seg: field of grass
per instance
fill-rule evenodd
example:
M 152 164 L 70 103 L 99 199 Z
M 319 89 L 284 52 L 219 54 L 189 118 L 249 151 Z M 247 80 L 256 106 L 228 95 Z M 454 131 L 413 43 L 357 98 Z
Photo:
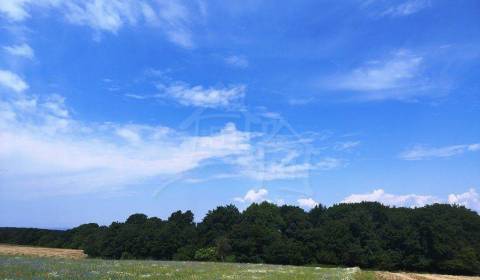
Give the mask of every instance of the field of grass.
M 221 263 L 189 262 L 159 261 L 131 261 L 123 260 L 119 261 L 92 259 L 69 259 L 23 256 L 0 255 L 0 279 L 199 279 L 273 279 L 277 280 L 286 279 L 374 279 L 373 273 L 363 272 L 357 268 L 338 268 L 302 267 L 273 265 L 251 264 Z
M 15 279 L 193 279 L 197 280 L 206 279 L 272 279 L 276 280 L 289 279 L 336 279 L 369 280 L 373 279 L 388 280 L 480 280 L 480 277 L 469 277 L 425 274 L 382 272 L 363 271 L 358 268 L 307 267 L 255 264 L 162 261 L 139 261 L 88 259 L 81 250 L 70 250 L 22 246 L 4 245 L 0 244 L 0 280 Z

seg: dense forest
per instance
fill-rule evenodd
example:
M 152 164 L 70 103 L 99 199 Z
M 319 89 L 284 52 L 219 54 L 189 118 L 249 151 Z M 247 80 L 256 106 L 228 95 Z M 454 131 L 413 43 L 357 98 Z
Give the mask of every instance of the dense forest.
M 139 214 L 131 215 L 124 223 L 114 222 L 109 226 L 100 226 L 93 223 L 81 225 L 67 231 L 18 228 L 0 228 L 0 243 L 7 243 L 67 248 L 82 248 L 89 256 L 113 259 L 144 259 L 246 262 L 301 265 L 310 264 L 327 264 L 391 270 L 425 271 L 454 274 L 480 274 L 480 216 L 475 212 L 460 206 L 436 204 L 419 208 L 393 208 L 376 203 L 340 204 L 329 207 L 318 206 L 307 212 L 296 206 L 280 206 L 264 202 L 251 205 L 242 212 L 232 205 L 218 207 L 208 213 L 200 223 L 195 223 L 193 213 L 176 211 L 166 220 Z

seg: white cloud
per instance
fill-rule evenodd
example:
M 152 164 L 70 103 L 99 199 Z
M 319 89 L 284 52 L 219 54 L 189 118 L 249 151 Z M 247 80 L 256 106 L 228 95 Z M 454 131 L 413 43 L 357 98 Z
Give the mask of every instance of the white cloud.
M 318 159 L 314 159 L 309 153 L 305 154 L 301 151 L 290 147 L 287 143 L 276 143 L 279 145 L 285 145 L 279 153 L 270 150 L 261 143 L 256 143 L 256 150 L 236 158 L 234 164 L 240 168 L 239 172 L 243 175 L 259 181 L 290 180 L 294 179 L 307 178 L 311 172 L 318 171 L 325 171 L 335 169 L 342 166 L 343 162 L 339 159 L 328 157 Z
M 466 152 L 471 152 L 480 151 L 480 143 L 475 143 L 473 144 L 469 144 L 455 145 L 436 148 L 430 148 L 422 146 L 417 145 L 411 149 L 405 151 L 400 154 L 400 158 L 407 160 L 422 160 L 436 158 L 445 158 L 454 156 L 462 154 Z
M 239 174 L 260 181 L 287 180 L 301 179 L 308 178 L 312 172 L 326 171 L 335 169 L 345 165 L 342 159 L 326 156 L 320 156 L 312 146 L 312 142 L 318 140 L 316 135 L 300 135 L 291 130 L 288 124 L 284 123 L 283 119 L 276 119 L 272 120 L 268 117 L 269 121 L 280 122 L 281 124 L 276 123 L 275 126 L 278 131 L 272 134 L 268 133 L 252 134 L 252 142 L 255 143 L 250 152 L 232 160 L 233 164 L 239 168 Z M 283 126 L 285 130 L 280 129 Z M 317 144 L 316 148 L 320 148 Z
M 267 112 L 269 111 L 260 113 L 260 115 L 266 118 L 274 119 L 278 119 L 282 118 L 280 113 L 274 112 Z
M 186 48 L 190 48 L 194 46 L 190 27 L 193 16 L 188 8 L 179 1 L 156 1 L 152 3 L 151 1 L 125 0 L 91 0 L 78 3 L 74 2 L 68 2 L 66 12 L 67 19 L 73 24 L 89 26 L 93 29 L 115 33 L 125 24 L 132 25 L 136 25 L 139 21 L 143 21 L 151 25 L 159 27 L 165 34 L 170 41 L 178 45 Z
M 271 163 L 264 163 L 264 166 L 258 166 L 258 167 L 254 165 L 249 167 L 245 165 L 243 170 L 244 174 L 248 176 L 257 180 L 264 180 L 268 181 L 275 180 L 282 180 L 289 179 L 304 178 L 308 176 L 308 172 L 312 169 L 312 165 L 307 163 L 301 164 L 289 164 L 281 162 L 275 162 Z
M 233 55 L 225 58 L 225 62 L 230 65 L 235 67 L 242 68 L 246 68 L 249 66 L 249 62 L 246 57 L 242 56 Z
M 466 192 L 459 194 L 450 194 L 447 199 L 442 199 L 434 196 L 428 195 L 406 194 L 408 195 L 396 195 L 387 193 L 382 189 L 377 189 L 370 193 L 362 194 L 353 194 L 345 198 L 341 203 L 357 203 L 365 201 L 373 202 L 371 201 L 379 202 L 385 205 L 404 207 L 419 207 L 435 203 L 445 203 L 461 205 L 476 211 L 480 213 L 480 196 L 473 187 Z
M 238 197 L 234 198 L 234 200 L 239 202 L 246 203 L 257 203 L 262 202 L 267 200 L 266 197 L 268 194 L 268 190 L 263 188 L 257 190 L 253 189 L 249 190 L 243 197 Z
M 140 136 L 136 131 L 131 129 L 127 127 L 121 127 L 116 130 L 116 134 L 123 138 L 127 141 L 133 144 L 137 144 L 141 142 L 141 140 Z
M 222 108 L 240 106 L 239 102 L 244 98 L 246 86 L 242 85 L 226 87 L 216 87 L 205 88 L 201 86 L 190 86 L 184 83 L 177 83 L 169 86 L 159 85 L 158 87 L 166 97 L 170 98 L 185 106 L 191 106 L 207 108 Z
M 57 0 L 8 0 L 6 1 L 0 1 L 0 12 L 5 16 L 12 21 L 22 21 L 30 17 L 30 15 L 28 12 L 29 6 L 46 7 L 51 7 L 56 6 L 65 1 Z
M 316 163 L 315 164 L 315 168 L 313 169 L 320 170 L 331 170 L 340 167 L 344 165 L 344 162 L 340 159 L 330 157 L 326 157 Z
M 20 77 L 16 74 L 12 72 L 5 70 L 1 70 L 0 68 L 0 85 L 1 85 L 10 89 L 16 92 L 22 92 L 29 88 L 28 84 Z
M 428 83 L 421 77 L 421 71 L 423 63 L 423 57 L 414 54 L 406 50 L 397 50 L 389 56 L 381 60 L 370 61 L 346 74 L 333 77 L 327 82 L 323 83 L 329 88 L 337 90 L 345 90 L 364 93 L 358 98 L 375 100 L 390 99 L 405 99 L 425 94 L 424 90 L 429 87 Z
M 31 59 L 35 58 L 34 57 L 34 52 L 33 50 L 28 44 L 24 43 L 23 44 L 17 45 L 8 46 L 4 46 L 3 49 L 12 55 L 19 56 Z
M 134 1 L 130 1 L 110 0 L 106 1 L 102 0 L 87 1 L 78 2 L 70 1 L 66 1 L 66 6 L 65 15 L 68 21 L 74 24 L 88 26 L 95 30 L 106 31 L 116 33 L 125 23 L 133 25 L 136 24 L 141 14 L 139 12 L 141 7 L 140 2 Z
M 30 191 L 40 193 L 70 193 L 108 190 L 115 187 L 122 188 L 131 185 L 155 184 L 194 169 L 203 167 L 205 163 L 217 162 L 234 171 L 227 176 L 241 176 L 259 181 L 305 178 L 313 171 L 328 170 L 342 166 L 342 160 L 328 157 L 318 159 L 305 152 L 309 148 L 304 145 L 313 140 L 294 135 L 285 135 L 275 131 L 273 135 L 263 132 L 242 132 L 232 123 L 226 121 L 224 127 L 204 136 L 192 136 L 168 127 L 129 123 L 99 123 L 83 122 L 75 119 L 61 95 L 54 95 L 40 98 L 25 93 L 13 95 L 0 95 L 0 169 L 7 172 L 0 172 L 0 180 L 7 183 L 0 186 L 0 191 Z
M 340 151 L 346 151 L 351 150 L 360 145 L 360 142 L 358 141 L 348 141 L 344 142 L 340 142 L 335 145 L 334 149 Z
M 438 199 L 432 196 L 426 195 L 409 194 L 405 195 L 396 195 L 387 193 L 382 189 L 377 189 L 370 193 L 362 194 L 353 194 L 345 198 L 341 203 L 357 203 L 365 201 L 373 202 L 374 201 L 379 202 L 386 205 L 406 207 L 418 207 L 433 203 L 438 201 Z
M 44 193 L 76 193 L 106 190 L 117 187 L 122 188 L 129 185 L 160 182 L 170 176 L 174 176 L 201 166 L 205 160 L 220 160 L 227 157 L 238 156 L 251 150 L 249 133 L 239 131 L 234 124 L 228 123 L 218 131 L 206 136 L 195 136 L 185 135 L 167 127 L 131 124 L 105 123 L 99 124 L 83 122 L 73 119 L 60 96 L 54 96 L 44 99 L 20 95 L 8 98 L 0 96 L 0 169 L 4 170 L 0 175 L 0 179 L 3 183 L 0 191 Z
M 142 100 L 150 98 L 150 96 L 140 95 L 136 94 L 132 94 L 128 93 L 130 94 L 126 94 L 123 96 L 130 98 L 140 100 Z
M 10 19 L 14 21 L 18 21 L 23 20 L 29 16 L 28 12 L 26 11 L 24 6 L 27 1 L 21 0 L 10 0 L 8 1 L 1 1 L 0 4 L 0 12 L 2 13 Z
M 63 118 L 67 118 L 71 115 L 65 105 L 65 98 L 59 95 L 51 95 L 41 105 L 45 110 L 47 112 L 53 116 Z
M 273 203 L 279 206 L 285 205 L 285 203 L 284 199 L 278 198 L 273 201 L 267 198 L 269 192 L 266 188 L 262 188 L 260 189 L 252 189 L 248 190 L 246 194 L 242 197 L 235 197 L 233 200 L 244 204 L 259 203 L 266 201 L 266 202 Z
M 299 106 L 308 104 L 314 101 L 314 99 L 310 97 L 308 98 L 292 98 L 288 100 L 288 103 L 293 106 Z
M 300 207 L 305 208 L 313 208 L 319 204 L 319 203 L 314 200 L 311 198 L 301 198 L 297 200 L 297 204 L 298 203 Z
M 163 29 L 170 41 L 179 45 L 186 48 L 190 48 L 194 46 L 192 33 L 189 27 L 191 25 L 192 17 L 191 13 L 181 1 L 165 1 L 157 1 L 159 8 L 157 19 L 152 16 L 149 17 L 150 22 L 156 22 Z
M 448 197 L 448 203 L 462 205 L 466 207 L 477 211 L 480 212 L 480 196 L 476 191 L 476 190 L 472 188 L 467 192 L 460 194 L 450 194 Z
M 41 7 L 49 9 L 56 9 L 66 18 L 69 23 L 81 26 L 87 26 L 98 32 L 106 32 L 117 33 L 124 25 L 135 26 L 141 22 L 158 27 L 164 32 L 168 40 L 182 47 L 189 48 L 193 47 L 192 33 L 190 29 L 192 24 L 193 14 L 181 1 L 164 1 L 160 0 L 154 1 L 130 0 L 87 0 L 83 1 L 67 0 L 11 0 L 0 2 L 0 13 L 13 21 L 21 21 L 30 17 L 29 11 L 30 7 Z
M 430 1 L 428 0 L 408 0 L 396 6 L 391 7 L 384 11 L 381 15 L 384 16 L 398 17 L 411 15 L 416 13 L 430 6 Z

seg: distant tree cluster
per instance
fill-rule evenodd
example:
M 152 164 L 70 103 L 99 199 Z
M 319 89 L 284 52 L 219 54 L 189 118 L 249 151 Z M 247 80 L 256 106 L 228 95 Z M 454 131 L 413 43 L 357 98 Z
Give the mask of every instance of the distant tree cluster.
M 208 212 L 201 223 L 196 224 L 191 211 L 176 211 L 166 220 L 139 214 L 132 215 L 123 223 L 115 222 L 108 226 L 100 226 L 96 224 L 86 224 L 64 231 L 16 228 L 0 228 L 0 242 L 7 243 L 83 249 L 89 256 L 113 259 L 147 259 L 245 262 L 300 265 L 309 264 L 327 264 L 391 270 L 426 271 L 440 273 L 480 275 L 480 217 L 477 213 L 460 206 L 437 204 L 414 209 L 406 208 L 393 208 L 370 202 L 335 205 L 329 208 L 318 206 L 307 212 L 296 206 L 279 206 L 265 202 L 251 205 L 242 213 L 234 205 L 222 206 Z

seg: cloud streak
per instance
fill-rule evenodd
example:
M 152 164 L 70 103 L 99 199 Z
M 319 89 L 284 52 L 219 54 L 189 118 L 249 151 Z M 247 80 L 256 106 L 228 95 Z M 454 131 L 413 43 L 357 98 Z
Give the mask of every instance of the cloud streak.
M 17 45 L 8 46 L 4 46 L 3 49 L 10 54 L 16 56 L 25 57 L 23 58 L 33 59 L 34 57 L 34 51 L 28 44 L 24 43 L 23 44 Z
M 124 26 L 135 26 L 141 23 L 145 23 L 149 25 L 159 27 L 163 32 L 169 41 L 182 47 L 186 48 L 190 48 L 194 46 L 191 29 L 193 19 L 195 18 L 189 8 L 180 1 L 169 1 L 113 0 L 88 0 L 82 1 L 66 0 L 62 1 L 54 0 L 12 0 L 0 2 L 0 13 L 13 22 L 20 22 L 25 20 L 30 17 L 29 9 L 32 7 L 48 9 L 54 9 L 60 12 L 69 23 L 76 25 L 89 27 L 98 33 L 97 36 L 103 32 L 107 32 L 115 34 Z
M 177 83 L 170 85 L 165 85 L 161 84 L 156 87 L 163 93 L 158 97 L 166 97 L 175 101 L 182 105 L 189 106 L 207 108 L 222 108 L 237 107 L 241 105 L 240 102 L 245 96 L 246 86 L 242 85 L 236 85 L 225 87 L 213 87 L 205 88 L 199 85 L 195 86 L 191 86 L 185 83 Z
M 434 148 L 417 145 L 410 149 L 405 151 L 400 154 L 400 158 L 406 160 L 426 160 L 436 158 L 447 158 L 466 153 L 467 152 L 473 152 L 480 151 L 480 143 L 476 143 L 472 144 L 468 144 L 456 145 Z
M 106 190 L 118 187 L 161 181 L 167 177 L 189 171 L 200 166 L 205 161 L 240 155 L 250 151 L 250 134 L 238 130 L 232 123 L 228 123 L 218 131 L 206 136 L 186 135 L 167 127 L 135 124 L 101 123 L 87 123 L 73 119 L 61 96 L 52 96 L 42 99 L 26 95 L 0 98 L 0 167 L 7 172 L 0 173 L 3 191 L 27 190 L 50 193 L 77 193 Z
M 394 99 L 401 100 L 426 95 L 426 89 L 430 88 L 428 81 L 422 78 L 422 69 L 424 66 L 424 58 L 407 50 L 398 50 L 381 59 L 369 61 L 347 73 L 331 77 L 324 81 L 322 85 L 332 90 L 343 91 L 348 91 L 357 93 L 354 97 L 365 100 L 381 100 Z
M 317 160 L 302 152 L 300 148 L 308 139 L 298 139 L 291 135 L 268 135 L 258 132 L 245 132 L 240 130 L 232 123 L 227 122 L 224 126 L 204 136 L 189 135 L 169 127 L 130 123 L 99 123 L 85 122 L 76 120 L 61 95 L 52 95 L 40 98 L 26 93 L 10 95 L 0 95 L 0 168 L 7 171 L 0 173 L 0 178 L 4 183 L 0 189 L 3 192 L 26 192 L 52 194 L 68 194 L 107 191 L 117 188 L 121 189 L 129 186 L 154 185 L 204 166 L 204 163 L 214 161 L 227 165 L 235 170 L 235 175 L 259 181 L 265 181 L 304 178 L 314 171 L 329 170 L 340 167 L 343 163 L 335 158 L 324 157 Z
M 398 5 L 390 7 L 381 14 L 382 16 L 399 17 L 408 16 L 419 12 L 427 8 L 431 5 L 430 1 L 426 0 L 408 0 Z
M 226 64 L 239 68 L 246 68 L 249 66 L 249 62 L 246 57 L 242 56 L 232 55 L 233 56 L 229 56 L 224 59 Z
M 23 79 L 16 74 L 12 72 L 5 70 L 1 70 L 0 68 L 0 86 L 2 86 L 14 91 L 18 93 L 26 90 L 30 87 L 29 86 Z

